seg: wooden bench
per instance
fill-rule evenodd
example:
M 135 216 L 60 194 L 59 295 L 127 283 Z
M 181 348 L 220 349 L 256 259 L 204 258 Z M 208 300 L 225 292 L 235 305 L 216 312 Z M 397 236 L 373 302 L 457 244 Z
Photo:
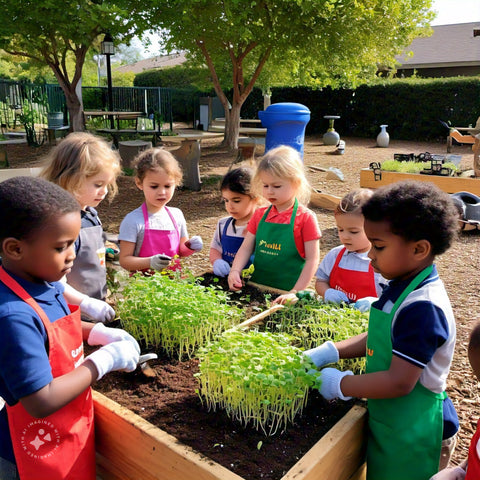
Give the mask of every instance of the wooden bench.
M 56 140 L 58 137 L 62 138 L 68 134 L 70 130 L 70 125 L 65 125 L 67 126 L 51 127 L 43 127 L 44 132 L 47 134 L 48 143 L 51 145 L 55 145 L 56 144 Z
M 141 130 L 123 129 L 119 129 L 101 128 L 96 130 L 96 132 L 101 133 L 108 134 L 112 136 L 113 143 L 114 147 L 118 149 L 120 138 L 122 136 L 151 136 L 152 140 L 151 141 L 153 146 L 156 146 L 161 143 L 161 133 L 156 130 Z

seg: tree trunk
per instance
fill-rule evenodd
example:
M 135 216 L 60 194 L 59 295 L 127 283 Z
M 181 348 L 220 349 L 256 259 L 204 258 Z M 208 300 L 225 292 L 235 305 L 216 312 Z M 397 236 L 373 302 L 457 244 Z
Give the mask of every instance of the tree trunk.
M 240 118 L 241 104 L 234 104 L 230 110 L 231 111 L 225 112 L 225 136 L 223 142 L 223 144 L 229 148 L 229 149 L 234 150 L 238 148 L 238 140 L 239 132 Z

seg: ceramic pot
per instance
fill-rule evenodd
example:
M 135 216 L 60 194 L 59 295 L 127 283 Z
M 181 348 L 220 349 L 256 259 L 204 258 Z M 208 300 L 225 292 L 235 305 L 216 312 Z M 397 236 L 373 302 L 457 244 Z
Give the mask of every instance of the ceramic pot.
M 385 148 L 389 146 L 389 135 L 386 129 L 389 125 L 382 125 L 380 126 L 381 130 L 376 139 L 377 145 L 379 147 Z

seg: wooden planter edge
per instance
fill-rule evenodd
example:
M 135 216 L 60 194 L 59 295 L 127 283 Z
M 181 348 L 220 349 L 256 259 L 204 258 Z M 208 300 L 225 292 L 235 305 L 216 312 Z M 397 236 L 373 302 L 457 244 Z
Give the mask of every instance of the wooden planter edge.
M 381 180 L 375 180 L 374 172 L 370 169 L 361 169 L 360 174 L 360 187 L 373 189 L 399 181 L 406 180 L 414 180 L 433 183 L 447 193 L 454 193 L 462 191 L 466 191 L 480 196 L 480 178 L 456 177 L 451 177 L 431 175 L 415 174 L 395 172 L 381 171 Z
M 134 413 L 98 392 L 94 391 L 95 425 L 97 460 L 97 472 L 100 480 L 192 480 L 243 480 L 243 478 L 207 457 L 200 454 Z M 289 471 L 281 480 L 311 480 L 321 478 L 332 480 L 364 479 L 364 446 L 366 415 L 366 408 L 355 406 L 330 429 Z

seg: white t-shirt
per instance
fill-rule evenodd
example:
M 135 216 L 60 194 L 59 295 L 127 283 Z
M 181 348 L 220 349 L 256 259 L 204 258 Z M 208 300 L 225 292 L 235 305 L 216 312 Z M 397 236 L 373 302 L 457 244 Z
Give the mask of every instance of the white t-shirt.
M 220 234 L 223 236 L 225 224 L 231 217 L 226 216 L 218 221 L 210 247 L 222 253 L 223 249 L 221 243 Z M 229 225 L 227 229 L 227 235 L 235 237 L 239 237 L 243 238 L 247 225 L 238 226 L 232 221 Z
M 142 207 L 139 207 L 125 216 L 120 226 L 118 240 L 135 243 L 134 256 L 138 256 L 143 242 L 145 229 L 145 225 Z M 174 207 L 164 207 L 159 212 L 148 215 L 150 229 L 161 230 L 173 230 L 174 226 L 172 221 L 166 210 L 168 208 L 176 223 L 180 234 L 180 238 L 188 237 L 186 222 L 183 213 L 179 208 Z

